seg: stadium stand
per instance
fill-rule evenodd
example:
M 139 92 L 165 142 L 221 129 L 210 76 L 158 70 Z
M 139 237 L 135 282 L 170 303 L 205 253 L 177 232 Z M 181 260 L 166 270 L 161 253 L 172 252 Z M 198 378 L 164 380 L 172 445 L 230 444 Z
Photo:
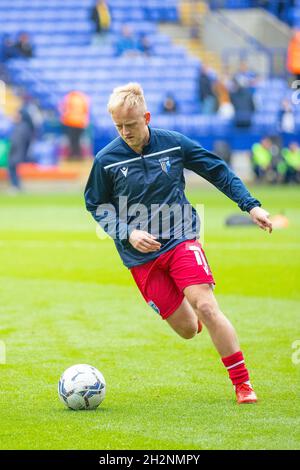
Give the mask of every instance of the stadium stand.
M 8 0 L 2 0 L 0 4 L 0 31 L 14 36 L 23 30 L 29 34 L 34 46 L 34 57 L 29 59 L 15 58 L 8 61 L 7 66 L 14 85 L 28 90 L 31 95 L 38 99 L 43 108 L 56 109 L 62 97 L 68 92 L 74 89 L 82 91 L 91 97 L 92 109 L 92 120 L 95 130 L 96 148 L 104 145 L 116 134 L 106 110 L 106 103 L 113 87 L 128 81 L 139 81 L 144 88 L 149 108 L 153 114 L 153 125 L 175 129 L 201 140 L 205 146 L 212 147 L 213 139 L 230 135 L 232 148 L 246 149 L 264 133 L 270 134 L 276 132 L 278 124 L 278 115 L 282 100 L 288 96 L 290 92 L 284 79 L 273 78 L 262 80 L 257 86 L 254 96 L 257 107 L 250 132 L 235 132 L 232 121 L 216 116 L 205 116 L 201 114 L 201 107 L 199 99 L 199 77 L 201 66 L 200 60 L 189 55 L 184 47 L 174 45 L 168 36 L 160 33 L 157 26 L 157 22 L 179 22 L 178 6 L 179 0 L 167 0 L 163 2 L 156 0 L 108 0 L 112 18 L 112 27 L 110 37 L 100 46 L 92 43 L 94 28 L 89 16 L 94 0 L 66 0 L 62 3 L 58 0 L 49 0 L 46 5 L 40 0 L 33 0 L 29 3 L 24 0 L 15 0 L 13 4 Z M 116 57 L 115 42 L 122 27 L 125 23 L 138 35 L 146 34 L 151 43 L 152 53 L 150 57 L 141 55 L 134 57 Z M 167 93 L 172 93 L 178 105 L 178 112 L 174 115 L 161 115 L 161 105 Z M 223 1 L 221 5 L 230 8 L 244 8 L 252 6 L 250 1 Z M 5 132 L 5 121 L 1 121 L 0 131 Z M 300 114 L 295 121 L 299 127 L 300 121 Z
M 278 17 L 281 20 L 286 22 L 294 27 L 300 27 L 300 0 L 274 0 L 270 1 L 258 0 L 211 0 L 210 3 L 211 8 L 223 8 L 232 9 L 259 8 L 263 7 L 271 13 Z

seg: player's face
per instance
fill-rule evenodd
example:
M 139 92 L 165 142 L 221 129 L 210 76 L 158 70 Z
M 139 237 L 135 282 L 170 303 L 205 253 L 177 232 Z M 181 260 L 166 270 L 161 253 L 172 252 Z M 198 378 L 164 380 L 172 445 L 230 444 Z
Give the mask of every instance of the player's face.
M 142 151 L 142 149 L 149 139 L 149 133 L 148 124 L 150 121 L 150 112 L 145 112 L 142 107 L 129 108 L 125 107 L 121 107 L 112 112 L 112 118 L 117 129 L 119 134 L 122 138 L 132 149 L 138 153 Z

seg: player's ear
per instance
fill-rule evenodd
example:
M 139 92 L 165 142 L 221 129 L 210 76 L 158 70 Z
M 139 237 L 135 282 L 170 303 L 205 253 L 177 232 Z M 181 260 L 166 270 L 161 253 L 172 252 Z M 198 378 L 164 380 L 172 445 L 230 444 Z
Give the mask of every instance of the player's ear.
M 145 117 L 145 121 L 147 125 L 148 125 L 151 119 L 151 115 L 149 111 L 147 111 L 144 116 Z

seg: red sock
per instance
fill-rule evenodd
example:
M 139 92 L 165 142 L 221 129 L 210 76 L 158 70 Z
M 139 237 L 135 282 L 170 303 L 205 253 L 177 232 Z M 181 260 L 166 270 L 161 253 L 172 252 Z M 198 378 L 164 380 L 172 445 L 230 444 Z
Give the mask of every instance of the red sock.
M 246 368 L 243 355 L 241 351 L 240 351 L 228 356 L 222 358 L 222 362 L 227 369 L 231 380 L 234 386 L 235 385 L 249 381 L 249 376 L 247 368 Z

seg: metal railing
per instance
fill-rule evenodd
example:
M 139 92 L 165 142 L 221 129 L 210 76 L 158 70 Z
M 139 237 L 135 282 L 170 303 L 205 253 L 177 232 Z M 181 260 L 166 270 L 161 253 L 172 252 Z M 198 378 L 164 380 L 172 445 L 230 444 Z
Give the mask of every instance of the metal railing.
M 240 27 L 223 13 L 218 10 L 216 17 L 221 23 L 243 40 L 249 47 L 237 47 L 224 49 L 222 55 L 224 63 L 227 64 L 231 56 L 238 56 L 240 61 L 245 60 L 251 56 L 258 54 L 265 57 L 265 60 L 268 64 L 267 76 L 272 77 L 287 77 L 288 73 L 286 67 L 287 49 L 278 47 L 271 48 L 266 46 L 250 34 Z

